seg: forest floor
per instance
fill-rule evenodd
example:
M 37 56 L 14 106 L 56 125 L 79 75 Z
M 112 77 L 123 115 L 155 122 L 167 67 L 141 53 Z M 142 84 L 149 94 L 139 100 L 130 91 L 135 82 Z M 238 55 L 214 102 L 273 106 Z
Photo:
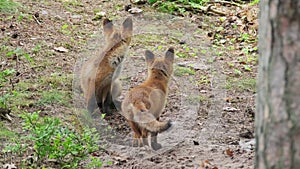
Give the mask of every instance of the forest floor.
M 0 131 L 12 131 L 19 134 L 23 132 L 21 127 L 22 119 L 17 115 L 24 112 L 35 112 L 39 111 L 42 116 L 58 117 L 70 126 L 82 125 L 88 122 L 81 116 L 87 112 L 82 110 L 84 106 L 79 92 L 78 73 L 85 58 L 95 55 L 100 51 L 104 41 L 102 33 L 102 19 L 96 19 L 96 13 L 103 12 L 118 25 L 129 15 L 133 15 L 133 37 L 127 58 L 121 76 L 123 87 L 122 99 L 128 89 L 142 82 L 147 75 L 144 57 L 144 51 L 148 49 L 159 55 L 163 55 L 170 46 L 174 47 L 176 54 L 173 77 L 169 85 L 169 92 L 166 107 L 160 120 L 171 120 L 173 124 L 172 128 L 158 135 L 158 141 L 163 145 L 161 149 L 154 151 L 147 147 L 131 147 L 132 132 L 122 116 L 116 113 L 101 120 L 99 111 L 93 114 L 93 124 L 99 128 L 111 126 L 109 132 L 101 133 L 101 143 L 106 144 L 105 151 L 98 152 L 97 156 L 105 161 L 111 161 L 113 164 L 105 164 L 103 168 L 207 168 L 211 169 L 244 168 L 254 168 L 254 126 L 257 62 L 257 17 L 258 9 L 257 5 L 214 4 L 214 8 L 224 12 L 224 16 L 211 12 L 203 12 L 191 13 L 181 16 L 158 12 L 148 4 L 140 5 L 132 4 L 132 7 L 140 8 L 144 12 L 137 14 L 131 14 L 123 8 L 131 2 L 114 0 L 110 1 L 83 0 L 79 1 L 42 1 L 42 2 L 19 0 L 23 7 L 16 13 L 1 13 L 0 36 L 1 49 L 0 67 L 2 74 L 0 96 L 2 100 L 6 99 L 6 105 L 11 110 L 12 121 L 1 119 L 0 124 Z M 8 162 L 1 153 L 0 167 Z M 2 133 L 1 142 L 5 143 L 10 138 Z M 15 70 L 9 74 L 3 75 L 4 70 Z

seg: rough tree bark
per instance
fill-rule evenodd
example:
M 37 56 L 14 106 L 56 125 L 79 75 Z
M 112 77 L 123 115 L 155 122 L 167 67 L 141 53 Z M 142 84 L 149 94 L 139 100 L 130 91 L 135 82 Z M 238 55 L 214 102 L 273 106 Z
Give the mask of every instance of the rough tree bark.
M 256 103 L 257 111 L 255 122 L 256 126 L 256 158 L 255 169 L 300 169 L 300 0 L 261 0 L 260 5 L 259 44 L 259 63 L 258 90 Z

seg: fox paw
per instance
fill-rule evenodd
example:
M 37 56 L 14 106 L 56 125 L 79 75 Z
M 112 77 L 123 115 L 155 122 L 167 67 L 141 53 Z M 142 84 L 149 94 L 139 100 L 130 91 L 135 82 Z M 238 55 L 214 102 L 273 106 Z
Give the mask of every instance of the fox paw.
M 161 148 L 162 148 L 161 144 L 157 143 L 152 143 L 151 145 L 152 149 L 156 151 L 157 150 Z

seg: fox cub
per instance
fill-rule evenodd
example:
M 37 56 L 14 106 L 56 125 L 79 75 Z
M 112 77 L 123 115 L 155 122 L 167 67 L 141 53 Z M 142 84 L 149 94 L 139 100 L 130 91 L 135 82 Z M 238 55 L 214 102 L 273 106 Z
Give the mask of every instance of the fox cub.
M 131 89 L 126 95 L 122 104 L 122 113 L 125 117 L 130 126 L 134 132 L 133 146 L 139 146 L 148 145 L 152 147 L 155 150 L 160 149 L 161 145 L 157 141 L 157 134 L 166 130 L 172 125 L 170 121 L 159 122 L 159 117 L 163 110 L 165 106 L 168 89 L 168 83 L 172 74 L 173 70 L 174 52 L 174 48 L 169 48 L 164 57 L 163 58 L 155 57 L 151 51 L 147 50 L 145 54 L 148 70 L 148 76 L 146 80 L 141 84 Z M 148 141 L 149 141 L 148 134 L 150 134 L 150 145 Z
M 83 66 L 81 72 L 81 87 L 83 91 L 85 102 L 87 106 L 88 111 L 91 112 L 98 106 L 101 111 L 106 114 L 111 112 L 110 106 L 114 105 L 117 109 L 121 107 L 121 103 L 116 99 L 121 93 L 121 84 L 118 78 L 120 74 L 122 67 L 122 62 L 126 56 L 131 40 L 133 28 L 132 18 L 128 16 L 123 23 L 121 30 L 115 29 L 114 24 L 108 19 L 103 20 L 103 28 L 106 44 L 102 51 L 102 53 L 98 56 L 90 58 Z

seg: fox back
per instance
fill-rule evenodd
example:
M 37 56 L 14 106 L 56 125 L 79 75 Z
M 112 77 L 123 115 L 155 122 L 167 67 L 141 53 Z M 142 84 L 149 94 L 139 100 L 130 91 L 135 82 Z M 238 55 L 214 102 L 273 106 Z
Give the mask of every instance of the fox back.
M 147 50 L 145 54 L 148 70 L 148 76 L 146 80 L 140 85 L 133 88 L 128 92 L 122 104 L 122 113 L 126 118 L 135 135 L 134 144 L 138 144 L 140 146 L 143 144 L 148 144 L 147 136 L 150 132 L 151 142 L 150 146 L 154 149 L 158 149 L 162 146 L 157 143 L 156 137 L 158 133 L 162 132 L 168 129 L 171 125 L 170 121 L 162 122 L 158 121 L 159 117 L 165 106 L 168 89 L 168 83 L 173 71 L 174 49 L 170 47 L 163 58 L 155 57 L 153 53 Z
M 120 103 L 116 99 L 121 93 L 121 85 L 118 79 L 122 68 L 122 63 L 126 56 L 131 41 L 132 33 L 133 26 L 131 17 L 128 17 L 123 23 L 121 29 L 116 29 L 113 24 L 108 18 L 103 21 L 103 30 L 106 44 L 99 56 L 95 56 L 90 58 L 83 66 L 81 72 L 81 87 L 83 91 L 87 108 L 91 113 L 97 106 L 105 113 L 109 113 L 111 104 L 113 102 L 117 104 L 116 107 L 120 107 Z

